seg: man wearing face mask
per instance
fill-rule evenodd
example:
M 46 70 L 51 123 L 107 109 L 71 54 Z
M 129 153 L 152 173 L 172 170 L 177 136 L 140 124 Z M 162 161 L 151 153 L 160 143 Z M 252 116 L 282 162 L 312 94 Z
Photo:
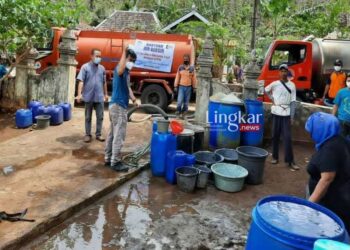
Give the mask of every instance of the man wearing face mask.
M 346 73 L 342 71 L 343 62 L 339 59 L 338 58 L 334 63 L 334 73 L 333 71 L 326 85 L 324 93 L 323 98 L 324 103 L 328 106 L 333 106 L 334 104 L 334 99 L 336 96 L 339 90 L 345 87 Z
M 176 115 L 179 116 L 182 114 L 183 118 L 184 118 L 188 110 L 188 106 L 190 99 L 192 89 L 195 94 L 197 81 L 194 66 L 190 65 L 190 56 L 188 55 L 184 55 L 184 64 L 179 66 L 179 68 L 175 79 L 174 86 L 174 91 L 179 93 L 178 94 L 177 103 L 177 108 Z
M 96 139 L 102 142 L 105 140 L 102 136 L 102 129 L 104 110 L 104 101 L 108 101 L 107 85 L 105 68 L 100 64 L 101 60 L 101 51 L 98 49 L 91 49 L 91 61 L 87 63 L 82 66 L 78 75 L 77 80 L 79 81 L 78 88 L 78 94 L 76 99 L 79 104 L 83 100 L 85 104 L 85 134 L 84 141 L 87 143 L 91 142 L 91 122 L 93 109 L 95 109 L 96 115 Z
M 349 139 L 350 133 L 350 73 L 348 73 L 346 80 L 346 85 L 347 87 L 342 89 L 338 92 L 334 101 L 333 111 L 333 115 L 337 116 L 340 122 L 341 126 L 341 132 L 344 137 L 348 137 Z
M 130 50 L 127 45 L 124 50 L 120 61 L 114 72 L 113 79 L 113 90 L 109 108 L 110 120 L 111 123 L 110 130 L 106 143 L 105 152 L 105 165 L 116 171 L 128 171 L 129 168 L 121 162 L 120 153 L 126 136 L 127 116 L 127 109 L 130 97 L 134 105 L 139 106 L 129 84 L 130 82 L 130 72 L 137 58 L 136 54 L 131 48 Z

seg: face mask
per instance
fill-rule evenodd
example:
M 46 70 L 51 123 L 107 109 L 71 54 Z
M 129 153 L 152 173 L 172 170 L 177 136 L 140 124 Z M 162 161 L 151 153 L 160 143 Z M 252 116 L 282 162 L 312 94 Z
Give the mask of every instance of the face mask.
M 349 79 L 346 83 L 347 87 L 350 88 L 350 81 Z
M 94 64 L 96 64 L 96 65 L 100 63 L 101 62 L 101 58 L 99 57 L 95 57 L 93 60 Z
M 129 71 L 130 70 L 133 68 L 134 64 L 134 63 L 129 61 L 129 62 L 126 63 L 126 67 Z
M 338 72 L 341 70 L 341 66 L 334 66 L 334 70 Z
M 189 65 L 189 61 L 185 60 L 187 61 L 184 61 L 185 66 L 186 65 Z

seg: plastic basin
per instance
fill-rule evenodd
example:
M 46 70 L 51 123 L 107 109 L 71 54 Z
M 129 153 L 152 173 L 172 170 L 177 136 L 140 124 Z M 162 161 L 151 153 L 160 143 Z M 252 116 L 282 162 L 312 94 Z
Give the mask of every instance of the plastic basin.
M 224 157 L 216 153 L 215 153 L 208 151 L 199 151 L 195 153 L 194 152 L 195 159 L 196 157 L 196 162 L 199 164 L 204 164 L 208 166 L 209 167 L 213 164 L 218 163 L 224 161 Z
M 214 152 L 224 157 L 224 161 L 226 162 L 233 163 L 237 163 L 238 159 L 238 155 L 235 149 L 221 148 L 223 149 L 218 149 Z
M 199 172 L 196 168 L 192 167 L 186 167 L 181 167 L 176 169 L 177 183 L 177 185 L 181 191 L 188 192 L 193 192 L 196 186 L 197 177 Z
M 49 115 L 37 115 L 39 116 L 35 116 L 36 122 L 37 122 L 36 125 L 36 129 L 44 129 L 48 127 L 49 127 L 50 123 L 51 116 Z
M 219 189 L 223 191 L 230 192 L 237 192 L 242 190 L 244 183 L 245 179 L 248 175 L 248 171 L 244 168 L 238 165 L 227 163 L 217 163 L 211 166 L 211 168 L 214 174 L 214 176 L 215 186 Z

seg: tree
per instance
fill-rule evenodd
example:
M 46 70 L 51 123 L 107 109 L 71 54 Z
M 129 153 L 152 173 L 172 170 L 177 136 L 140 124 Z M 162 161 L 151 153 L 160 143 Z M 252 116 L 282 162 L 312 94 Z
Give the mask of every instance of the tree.
M 24 54 L 28 52 L 35 44 L 45 42 L 48 38 L 48 30 L 50 30 L 52 26 L 69 27 L 73 27 L 79 22 L 80 18 L 86 16 L 86 4 L 84 0 L 74 0 L 76 1 L 66 0 L 49 1 L 43 0 L 0 0 L 0 52 L 7 57 L 11 54 L 17 54 L 17 63 L 22 59 Z

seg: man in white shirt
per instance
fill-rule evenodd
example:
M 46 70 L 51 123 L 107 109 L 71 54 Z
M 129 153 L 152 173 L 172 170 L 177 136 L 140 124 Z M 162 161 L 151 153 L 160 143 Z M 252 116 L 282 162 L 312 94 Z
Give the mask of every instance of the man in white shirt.
M 295 84 L 288 80 L 288 67 L 285 63 L 279 66 L 280 80 L 275 81 L 268 85 L 265 89 L 265 91 L 269 96 L 272 102 L 271 112 L 273 117 L 273 155 L 272 153 L 273 158 L 271 162 L 273 164 L 277 164 L 279 157 L 279 143 L 281 134 L 283 134 L 284 147 L 285 151 L 285 161 L 289 167 L 292 171 L 299 170 L 299 167 L 295 164 L 294 159 L 292 146 L 291 133 L 291 124 L 294 117 L 295 109 L 296 95 L 296 91 Z

